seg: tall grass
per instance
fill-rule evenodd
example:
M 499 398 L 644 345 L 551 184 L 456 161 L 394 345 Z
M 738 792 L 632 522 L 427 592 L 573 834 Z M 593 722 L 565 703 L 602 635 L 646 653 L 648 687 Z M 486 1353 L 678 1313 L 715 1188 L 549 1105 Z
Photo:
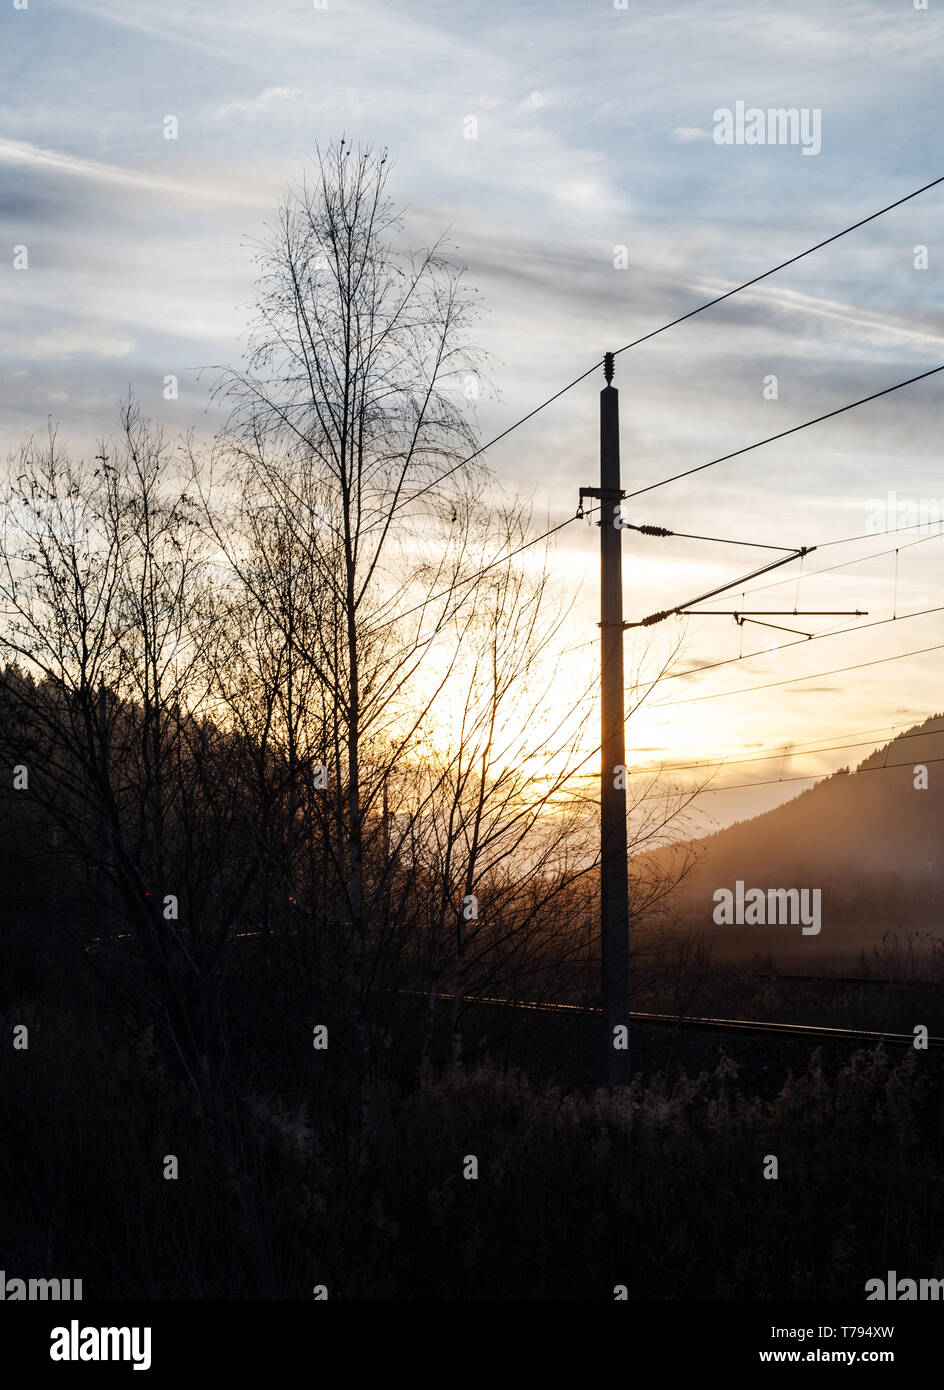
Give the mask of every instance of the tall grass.
M 744 1094 L 732 1060 L 696 1077 L 639 1079 L 626 1092 L 586 1094 L 533 1085 L 521 1073 L 484 1069 L 430 1081 L 422 1090 L 376 1087 L 367 1098 L 367 1135 L 353 1148 L 345 1091 L 313 1086 L 308 1058 L 274 1089 L 247 1078 L 208 1114 L 148 1033 L 122 1043 L 88 1011 L 20 1005 L 4 1010 L 3 1031 L 27 1016 L 32 1022 L 29 1052 L 0 1049 L 0 1256 L 9 1275 L 83 1277 L 86 1298 L 311 1298 L 315 1284 L 344 1299 L 610 1299 L 619 1284 L 634 1298 L 862 1298 L 865 1280 L 892 1268 L 919 1278 L 944 1274 L 944 1145 L 926 1053 L 892 1063 L 883 1051 L 858 1053 L 831 1077 L 814 1051 L 804 1075 L 790 1076 L 772 1101 Z M 165 1181 L 162 1160 L 178 1156 L 180 1178 Z M 780 1175 L 764 1179 L 767 1156 L 776 1156 Z M 470 1156 L 478 1160 L 478 1178 L 464 1177 Z

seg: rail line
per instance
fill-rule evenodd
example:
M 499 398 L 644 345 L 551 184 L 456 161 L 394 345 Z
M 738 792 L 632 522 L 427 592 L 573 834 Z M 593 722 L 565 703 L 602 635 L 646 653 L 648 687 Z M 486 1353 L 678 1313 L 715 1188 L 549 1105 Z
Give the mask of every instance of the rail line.
M 881 1043 L 897 1046 L 913 1046 L 914 1034 L 882 1031 L 838 1028 L 815 1025 L 780 1023 L 735 1018 L 691 1017 L 631 1010 L 630 1022 L 670 1026 L 812 1038 L 827 1041 L 857 1041 L 877 1045 Z M 603 1010 L 596 1006 L 517 1000 L 495 997 L 462 995 L 462 1001 L 469 1005 L 555 1013 L 566 1013 L 582 1015 L 601 1015 Z M 928 1049 L 944 1049 L 944 1037 L 928 1036 Z M 400 994 L 429 999 L 427 991 L 397 990 Z M 436 1000 L 452 1001 L 453 995 L 437 992 Z
M 841 985 L 875 987 L 881 986 L 892 988 L 923 986 L 929 988 L 936 987 L 932 981 L 870 977 L 861 976 L 857 977 L 821 976 L 793 974 L 774 974 L 763 972 L 752 972 L 749 977 L 755 980 L 778 981 L 819 985 Z
M 874 1045 L 913 1046 L 914 1034 L 883 1031 L 838 1028 L 816 1025 L 781 1023 L 757 1020 L 675 1015 L 642 1011 L 630 1011 L 630 1021 L 664 1026 L 697 1028 L 707 1030 L 732 1031 L 817 1039 L 827 1041 L 858 1041 Z M 462 995 L 462 1002 L 469 1006 L 492 1007 L 550 1013 L 565 1013 L 590 1016 L 603 1014 L 598 1006 L 510 999 L 499 997 Z M 400 989 L 391 991 L 402 996 L 429 999 L 428 991 Z M 927 1041 L 928 1049 L 944 1049 L 944 1037 L 930 1034 Z M 810 981 L 829 977 L 777 976 L 754 976 L 760 978 Z M 452 1002 L 453 994 L 438 992 L 433 997 L 438 1001 Z M 858 979 L 838 980 L 834 983 L 863 983 Z M 871 980 L 865 983 L 891 984 L 900 982 Z M 252 932 L 241 932 L 240 936 L 258 935 Z M 102 939 L 96 939 L 86 950 Z

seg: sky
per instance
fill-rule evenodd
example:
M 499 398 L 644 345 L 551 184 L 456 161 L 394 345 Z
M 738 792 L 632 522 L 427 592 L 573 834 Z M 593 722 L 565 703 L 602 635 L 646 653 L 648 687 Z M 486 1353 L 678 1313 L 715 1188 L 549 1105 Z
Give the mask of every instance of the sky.
M 481 439 L 491 439 L 602 357 L 944 174 L 934 135 L 941 127 L 940 64 L 944 6 L 913 3 L 661 3 L 657 0 L 478 4 L 206 0 L 198 6 L 171 0 L 17 0 L 0 17 L 3 80 L 0 128 L 0 362 L 3 453 L 53 420 L 78 452 L 115 425 L 117 403 L 130 389 L 167 429 L 212 434 L 221 421 L 208 400 L 215 367 L 240 362 L 253 295 L 253 246 L 316 146 L 341 137 L 388 146 L 394 161 L 390 185 L 415 246 L 445 232 L 483 301 L 476 340 L 488 352 L 490 388 L 476 404 Z M 754 813 L 810 785 L 776 780 L 844 767 L 943 706 L 944 636 L 941 614 L 904 616 L 944 604 L 942 528 L 881 535 L 910 521 L 909 505 L 944 516 L 938 423 L 944 373 L 626 503 L 626 519 L 696 535 L 820 550 L 759 583 L 770 609 L 868 610 L 860 625 L 898 615 L 893 623 L 767 650 L 794 637 L 724 617 L 691 618 L 627 637 L 627 667 L 644 681 L 681 637 L 673 678 L 655 687 L 629 722 L 630 767 L 731 758 L 700 807 L 712 825 Z M 944 184 L 757 285 L 617 357 L 624 489 L 647 487 L 944 363 Z M 504 487 L 532 498 L 536 526 L 553 525 L 575 512 L 579 487 L 598 482 L 598 375 L 580 384 L 487 453 Z M 625 534 L 624 599 L 628 620 L 675 605 L 753 570 L 777 551 Z M 572 620 L 575 645 L 595 638 L 598 531 L 577 521 L 558 536 L 554 569 L 566 591 L 580 593 Z M 722 144 L 714 137 L 736 107 L 806 111 L 817 142 Z M 855 618 L 771 618 L 806 633 L 856 625 Z M 178 377 L 178 399 L 164 400 L 166 376 Z

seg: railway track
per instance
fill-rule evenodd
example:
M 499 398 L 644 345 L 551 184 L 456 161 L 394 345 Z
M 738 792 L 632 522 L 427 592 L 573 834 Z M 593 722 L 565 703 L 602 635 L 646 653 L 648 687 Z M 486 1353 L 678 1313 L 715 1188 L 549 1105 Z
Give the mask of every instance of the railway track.
M 690 1017 L 633 1010 L 630 1015 L 631 1022 L 667 1026 L 809 1038 L 824 1041 L 862 1042 L 873 1045 L 913 1046 L 914 1034 L 828 1027 L 815 1025 L 780 1023 L 734 1018 Z M 598 1007 L 571 1004 L 516 1000 L 496 997 L 463 996 L 463 1001 L 469 1005 L 541 1012 L 586 1015 L 599 1015 L 603 1011 Z M 944 1037 L 928 1036 L 928 1049 L 944 1049 Z M 425 991 L 398 990 L 400 994 L 429 998 Z M 437 1000 L 452 1001 L 452 994 L 436 994 Z
M 923 985 L 929 988 L 933 987 L 933 983 L 929 981 L 867 977 L 820 976 L 793 974 L 777 974 L 752 972 L 749 979 L 830 986 L 853 986 L 899 988 Z
M 815 1025 L 782 1023 L 735 1018 L 691 1017 L 641 1011 L 631 1011 L 630 1022 L 667 1026 L 816 1039 L 823 1041 L 861 1042 L 872 1045 L 913 1046 L 914 1034 L 882 1031 L 839 1028 Z M 600 1007 L 561 1003 L 517 1000 L 498 997 L 463 995 L 463 1002 L 471 1006 L 585 1015 L 601 1015 Z M 944 1048 L 944 1036 L 928 1035 L 927 1048 L 937 1050 Z M 429 999 L 426 991 L 399 989 L 392 991 L 402 996 Z M 829 977 L 783 976 L 766 976 L 772 978 L 811 981 Z M 452 994 L 438 993 L 434 997 L 440 1001 L 452 1001 Z M 836 979 L 834 983 L 858 983 L 862 981 Z M 891 984 L 896 982 L 872 980 L 867 983 Z M 240 936 L 257 935 L 253 932 L 241 932 Z

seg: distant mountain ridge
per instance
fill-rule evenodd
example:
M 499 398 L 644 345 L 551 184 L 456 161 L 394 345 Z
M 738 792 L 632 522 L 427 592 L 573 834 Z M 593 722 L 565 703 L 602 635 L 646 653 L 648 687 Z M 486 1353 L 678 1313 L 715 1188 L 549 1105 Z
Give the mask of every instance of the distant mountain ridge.
M 826 920 L 834 928 L 815 949 L 827 949 L 841 939 L 853 945 L 855 923 L 890 930 L 944 930 L 944 714 L 935 714 L 861 760 L 853 772 L 845 769 L 829 776 L 785 804 L 713 834 L 645 856 L 649 868 L 665 868 L 693 854 L 698 861 L 668 903 L 682 923 L 719 935 L 712 921 L 713 893 L 740 880 L 750 887 L 822 887 Z M 761 950 L 784 942 L 783 929 L 727 932 L 729 941 L 753 939 Z M 926 790 L 915 787 L 926 779 Z

